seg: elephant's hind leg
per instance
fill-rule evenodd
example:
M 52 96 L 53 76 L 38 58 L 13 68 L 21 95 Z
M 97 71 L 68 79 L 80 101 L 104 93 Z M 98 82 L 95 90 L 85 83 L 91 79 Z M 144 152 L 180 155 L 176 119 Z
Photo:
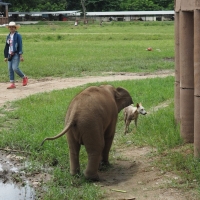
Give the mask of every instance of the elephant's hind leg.
M 101 159 L 101 155 L 100 153 L 97 155 L 89 155 L 88 158 L 88 164 L 85 171 L 84 172 L 85 178 L 93 181 L 99 181 L 99 177 L 98 172 L 99 164 Z
M 75 175 L 79 173 L 80 173 L 80 169 L 79 156 L 80 147 L 81 145 L 76 141 L 74 137 L 70 136 L 71 135 L 67 133 L 67 138 L 69 147 L 70 165 L 70 173 L 71 175 Z
M 87 137 L 83 137 L 83 142 L 88 155 L 88 163 L 85 171 L 84 172 L 85 178 L 93 181 L 99 181 L 98 170 L 101 159 L 101 154 L 104 146 L 104 142 L 103 137 L 101 133 L 95 130 L 94 129 L 90 135 L 89 133 L 89 138 Z M 97 132 L 94 134 L 93 134 L 95 131 Z

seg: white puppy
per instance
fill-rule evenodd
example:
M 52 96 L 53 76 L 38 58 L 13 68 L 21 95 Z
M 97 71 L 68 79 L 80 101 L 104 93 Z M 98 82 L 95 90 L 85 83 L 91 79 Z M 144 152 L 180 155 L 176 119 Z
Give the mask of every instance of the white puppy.
M 126 134 L 128 132 L 129 126 L 131 121 L 133 120 L 135 121 L 135 125 L 137 129 L 137 121 L 139 114 L 146 115 L 147 113 L 141 103 L 138 104 L 137 102 L 137 107 L 133 107 L 133 104 L 129 106 L 124 108 L 124 116 L 125 126 L 125 130 L 124 134 Z

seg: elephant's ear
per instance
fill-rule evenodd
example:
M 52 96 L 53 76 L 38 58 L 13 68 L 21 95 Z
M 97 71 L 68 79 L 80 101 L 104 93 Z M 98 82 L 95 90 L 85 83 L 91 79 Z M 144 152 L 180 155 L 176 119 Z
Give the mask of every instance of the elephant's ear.
M 117 89 L 116 87 L 115 96 L 115 100 L 118 108 L 118 112 L 119 112 L 124 108 L 132 104 L 133 102 L 131 97 L 129 93 L 126 89 L 119 87 Z

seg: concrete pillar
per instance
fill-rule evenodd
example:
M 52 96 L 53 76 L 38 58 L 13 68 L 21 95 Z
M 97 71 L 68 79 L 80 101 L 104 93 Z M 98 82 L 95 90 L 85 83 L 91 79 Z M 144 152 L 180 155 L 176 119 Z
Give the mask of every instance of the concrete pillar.
M 175 15 L 175 80 L 174 97 L 174 102 L 175 108 L 174 115 L 176 123 L 180 123 L 180 55 L 179 48 L 180 50 L 180 45 L 179 34 L 180 36 L 179 29 L 180 31 L 179 24 L 179 12 L 176 12 Z
M 194 141 L 194 27 L 193 12 L 184 11 L 180 11 L 179 13 L 180 31 L 179 29 L 180 37 L 180 50 L 179 48 L 180 56 L 180 123 L 180 128 L 181 136 L 187 144 L 188 143 L 193 143 Z
M 200 157 L 200 22 L 200 10 L 194 10 L 194 52 L 194 156 L 196 157 Z

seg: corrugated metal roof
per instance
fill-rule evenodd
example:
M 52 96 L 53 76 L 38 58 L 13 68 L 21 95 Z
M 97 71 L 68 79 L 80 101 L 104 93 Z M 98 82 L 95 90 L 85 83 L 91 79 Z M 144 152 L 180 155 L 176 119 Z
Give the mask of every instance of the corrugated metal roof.
M 150 16 L 161 15 L 172 15 L 176 12 L 172 11 L 111 11 L 109 12 L 86 12 L 86 16 L 121 16 L 134 16 L 136 15 L 141 16 L 152 15 Z M 68 14 L 73 15 L 80 16 L 80 11 L 76 10 L 77 11 L 62 11 L 42 12 L 9 12 L 9 15 L 16 14 L 21 14 L 34 15 L 51 14 Z
M 16 14 L 23 14 L 32 15 L 41 14 L 39 15 L 46 14 L 75 14 L 80 12 L 78 11 L 54 11 L 50 12 L 46 11 L 42 12 L 21 12 L 15 11 L 17 12 L 9 12 L 9 15 Z
M 169 15 L 176 13 L 173 11 L 113 11 L 113 12 L 111 11 L 109 12 L 87 12 L 86 15 L 89 16 L 109 16 L 124 15 L 122 16 L 129 15 L 166 15 L 171 14 Z

